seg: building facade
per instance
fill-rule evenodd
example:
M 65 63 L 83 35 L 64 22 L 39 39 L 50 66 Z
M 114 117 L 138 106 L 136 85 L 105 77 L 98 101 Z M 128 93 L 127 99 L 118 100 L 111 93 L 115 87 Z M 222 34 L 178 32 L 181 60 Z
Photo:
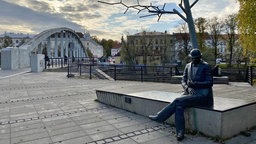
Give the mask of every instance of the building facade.
M 120 53 L 121 48 L 112 48 L 111 51 L 111 56 L 113 57 L 119 53 Z
M 131 53 L 134 53 L 136 60 L 136 64 L 151 65 L 171 65 L 175 63 L 175 43 L 174 36 L 165 32 L 144 32 L 146 31 L 132 35 L 127 36 L 127 42 Z
M 4 34 L 0 34 L 0 48 L 4 48 L 5 46 L 5 42 L 7 39 L 10 40 L 10 43 L 7 45 L 13 47 L 17 47 L 26 42 L 30 40 L 31 38 L 31 36 L 27 34 L 19 33 L 9 33 L 5 32 Z
M 189 33 L 173 33 L 173 34 L 175 38 L 175 42 L 176 58 L 178 62 L 182 61 L 185 58 L 182 56 L 182 52 L 184 56 L 184 50 L 186 47 L 188 51 L 188 52 L 192 49 L 192 45 L 190 41 Z M 226 61 L 228 55 L 230 55 L 230 53 L 228 49 L 228 36 L 223 34 L 221 35 L 220 36 L 217 45 L 217 56 L 216 63 L 220 63 L 221 62 Z M 204 45 L 208 48 L 210 49 L 214 49 L 213 42 L 213 36 L 207 33 L 205 33 L 204 41 Z M 238 40 L 238 35 L 235 35 L 235 40 L 234 51 L 236 51 L 237 52 L 239 48 L 242 49 L 239 47 Z

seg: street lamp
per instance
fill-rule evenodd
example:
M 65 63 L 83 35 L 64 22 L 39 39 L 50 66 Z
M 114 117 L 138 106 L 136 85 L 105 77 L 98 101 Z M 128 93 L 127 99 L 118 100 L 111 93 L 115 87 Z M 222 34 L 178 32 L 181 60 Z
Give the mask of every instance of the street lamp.
M 68 72 L 67 77 L 69 78 L 70 77 L 74 77 L 74 74 L 71 74 L 70 65 L 70 55 L 71 57 L 72 62 L 73 60 L 73 55 L 74 43 L 72 42 L 70 43 L 69 44 L 69 51 L 68 64 Z

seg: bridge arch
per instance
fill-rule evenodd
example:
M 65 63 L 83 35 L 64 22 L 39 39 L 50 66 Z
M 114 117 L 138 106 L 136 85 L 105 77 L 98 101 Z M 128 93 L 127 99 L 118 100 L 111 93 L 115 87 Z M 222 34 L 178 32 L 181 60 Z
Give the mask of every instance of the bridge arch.
M 60 28 L 55 28 L 46 30 L 40 33 L 30 40 L 19 47 L 20 49 L 24 49 L 28 51 L 30 53 L 37 53 L 41 54 L 43 51 L 44 47 L 42 47 L 44 42 L 45 43 L 46 43 L 46 49 L 48 57 L 55 57 L 53 58 L 60 57 L 64 57 L 64 55 L 71 56 L 71 55 L 77 57 L 88 57 L 85 46 L 84 45 L 80 38 L 76 33 L 75 31 L 69 28 L 63 27 Z M 51 47 L 51 42 L 54 41 L 54 48 Z M 59 47 L 61 48 L 60 53 L 61 53 L 59 56 Z M 59 45 L 58 44 L 58 40 L 60 40 Z
M 18 47 L 9 47 L 2 49 L 1 54 L 1 59 L 4 59 L 1 64 L 1 69 L 5 69 L 7 70 L 12 69 L 16 69 L 30 67 L 33 65 L 37 66 L 39 61 L 40 67 L 44 58 L 43 54 L 47 55 L 50 58 L 66 59 L 68 57 L 74 57 L 78 59 L 88 58 L 88 54 L 87 54 L 85 46 L 78 35 L 74 30 L 64 27 L 60 28 L 55 28 L 46 30 L 40 33 L 33 38 L 27 42 Z M 35 60 L 38 63 L 35 64 Z M 36 55 L 40 54 L 42 55 Z M 39 59 L 40 56 L 40 61 Z M 43 52 L 44 49 L 44 53 Z

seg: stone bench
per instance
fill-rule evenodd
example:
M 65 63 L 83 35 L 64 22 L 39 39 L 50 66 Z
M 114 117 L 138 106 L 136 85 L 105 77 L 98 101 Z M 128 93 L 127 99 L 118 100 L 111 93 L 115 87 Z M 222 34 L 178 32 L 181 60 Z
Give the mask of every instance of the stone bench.
M 213 77 L 213 83 L 216 84 L 229 84 L 229 78 L 226 76 L 221 76 L 219 77 Z M 175 84 L 181 84 L 181 82 L 182 76 L 172 76 L 171 81 L 170 83 Z
M 218 97 L 214 97 L 214 106 L 211 108 L 200 107 L 190 108 L 185 111 L 186 128 L 191 130 L 195 130 L 203 133 L 206 135 L 213 137 L 218 137 L 224 139 L 229 138 L 243 131 L 247 130 L 252 127 L 256 126 L 256 102 L 248 102 L 244 100 Z M 181 94 L 177 93 L 158 91 L 149 91 L 134 93 L 127 94 L 96 90 L 98 101 L 103 103 L 135 113 L 140 115 L 147 116 L 151 114 L 155 114 L 164 107 L 170 102 L 171 102 L 176 98 L 181 96 Z M 167 120 L 167 123 L 174 124 L 174 115 Z

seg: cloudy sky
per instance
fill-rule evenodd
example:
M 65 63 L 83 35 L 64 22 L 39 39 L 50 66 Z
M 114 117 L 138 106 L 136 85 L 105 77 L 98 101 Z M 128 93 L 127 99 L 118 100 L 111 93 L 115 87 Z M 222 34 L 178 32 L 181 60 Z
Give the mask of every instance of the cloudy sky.
M 136 10 L 129 10 L 125 15 L 124 13 L 126 9 L 123 5 L 106 5 L 98 2 L 98 0 L 0 0 L 0 34 L 7 32 L 37 34 L 47 29 L 59 27 L 68 27 L 76 31 L 85 32 L 89 32 L 92 36 L 96 36 L 101 39 L 103 38 L 107 39 L 120 40 L 122 35 L 133 34 L 143 30 L 150 31 L 158 31 L 163 32 L 166 30 L 170 33 L 175 32 L 175 30 L 183 20 L 176 15 L 164 14 L 158 23 L 156 16 L 143 18 L 138 17 L 148 14 L 146 11 L 138 14 Z M 229 14 L 238 12 L 239 6 L 237 0 L 200 0 L 192 9 L 193 17 L 196 18 L 201 17 L 210 18 L 216 16 L 221 19 Z M 163 4 L 166 3 L 166 10 L 170 11 L 175 8 L 180 11 L 179 7 L 176 6 L 179 4 L 180 0 L 139 0 L 141 5 L 150 5 L 151 2 L 154 5 L 162 7 Z M 137 0 L 123 0 L 124 3 L 128 5 L 133 5 L 137 4 Z M 101 0 L 108 2 L 120 2 L 120 0 Z M 194 0 L 190 0 L 191 4 Z

